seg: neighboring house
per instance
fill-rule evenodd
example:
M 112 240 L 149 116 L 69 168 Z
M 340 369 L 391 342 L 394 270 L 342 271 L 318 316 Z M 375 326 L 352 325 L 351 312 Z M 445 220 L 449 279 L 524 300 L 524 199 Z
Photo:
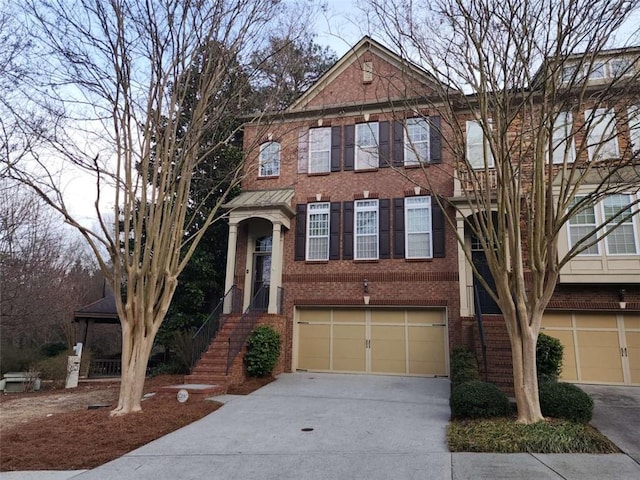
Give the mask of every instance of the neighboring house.
M 456 345 L 474 345 L 478 340 L 473 274 L 456 240 L 456 233 L 464 237 L 481 272 L 482 253 L 464 228 L 464 218 L 457 218 L 457 233 L 446 222 L 439 199 L 459 196 L 466 185 L 454 175 L 454 158 L 441 139 L 450 133 L 436 112 L 404 100 L 427 96 L 434 83 L 427 72 L 409 65 L 380 44 L 365 36 L 300 98 L 285 111 L 245 126 L 246 174 L 240 195 L 228 203 L 230 231 L 225 291 L 236 290 L 244 310 L 262 311 L 257 321 L 276 325 L 284 337 L 281 370 L 437 376 L 449 376 L 449 351 Z M 640 219 L 636 218 L 622 230 L 566 267 L 544 321 L 544 331 L 561 339 L 566 349 L 564 379 L 612 383 L 639 383 L 640 351 Z M 489 359 L 488 378 L 508 389 L 512 383 L 509 341 L 499 309 L 481 288 L 477 291 L 485 320 Z M 467 151 L 472 152 L 483 144 L 472 122 L 467 122 Z M 607 215 L 607 201 L 618 204 L 626 199 L 619 195 L 604 202 L 593 215 Z M 621 308 L 619 294 L 624 289 L 627 308 Z M 566 241 L 570 242 L 575 223 L 568 226 Z M 429 177 L 430 192 L 423 188 L 425 172 Z M 224 313 L 236 311 L 230 298 Z

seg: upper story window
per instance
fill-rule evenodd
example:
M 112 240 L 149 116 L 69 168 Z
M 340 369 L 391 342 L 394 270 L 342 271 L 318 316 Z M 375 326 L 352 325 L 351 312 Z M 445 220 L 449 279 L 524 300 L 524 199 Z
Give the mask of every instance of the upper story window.
M 354 210 L 355 214 L 354 219 L 354 249 L 355 253 L 354 258 L 357 260 L 367 260 L 378 259 L 378 234 L 379 230 L 378 213 L 378 200 L 360 200 L 354 202 Z
M 433 256 L 432 251 L 432 231 L 431 198 L 427 196 L 421 196 L 417 197 L 407 197 L 404 202 L 405 212 L 405 244 L 406 258 L 430 258 Z
M 596 61 L 591 65 L 586 67 L 588 71 L 588 80 L 602 80 L 606 77 L 605 66 L 605 61 Z
M 580 242 L 587 243 L 593 242 L 596 238 L 595 231 L 598 225 L 605 224 L 607 234 L 604 240 L 607 255 L 634 255 L 639 252 L 636 219 L 637 215 L 632 216 L 631 204 L 634 200 L 634 196 L 627 194 L 614 194 L 606 197 L 603 201 L 596 205 L 587 204 L 569 220 L 569 236 L 570 246 L 574 246 Z M 579 254 L 581 255 L 600 255 L 600 246 L 598 241 Z M 585 198 L 584 196 L 576 197 L 574 204 Z
M 482 169 L 486 167 L 490 168 L 494 168 L 494 159 L 480 122 L 474 120 L 466 122 L 466 146 L 467 160 L 470 166 L 475 169 Z
M 636 229 L 634 225 L 634 219 L 630 205 L 632 201 L 631 195 L 621 194 L 607 196 L 602 202 L 603 218 L 607 225 L 608 236 L 604 238 L 608 255 L 624 255 L 635 254 L 638 252 L 637 241 L 635 234 Z
M 566 161 L 568 163 L 573 163 L 575 159 L 575 143 L 572 134 L 572 116 L 571 112 L 559 112 L 553 125 L 552 145 L 553 149 L 552 158 L 554 164 L 562 164 Z
M 569 63 L 563 66 L 561 75 L 562 83 L 567 84 L 576 82 L 580 82 L 586 78 L 588 81 L 601 82 L 608 79 L 613 80 L 633 75 L 634 71 L 633 62 L 630 57 L 618 57 L 608 59 L 596 60 L 592 62 L 574 63 Z
M 594 110 L 585 110 L 585 122 L 588 126 L 587 144 L 590 161 L 595 161 L 619 157 L 618 141 L 615 122 L 616 122 L 614 110 L 601 108 Z
M 329 172 L 331 168 L 331 127 L 325 127 L 323 128 L 314 128 L 309 130 L 309 141 L 308 145 L 309 153 L 308 173 L 322 173 Z
M 614 78 L 618 78 L 632 75 L 633 73 L 632 62 L 630 58 L 625 57 L 610 60 L 608 64 L 610 77 Z
M 280 175 L 280 165 L 281 147 L 279 143 L 275 142 L 263 143 L 260 147 L 259 166 L 259 177 L 276 176 Z
M 325 261 L 329 259 L 330 212 L 330 204 L 327 202 L 313 203 L 308 204 L 307 213 L 307 223 L 306 260 L 311 261 Z
M 628 108 L 627 112 L 628 118 L 628 123 L 630 139 L 630 148 L 633 154 L 640 154 L 640 105 L 636 105 Z
M 356 125 L 355 138 L 355 169 L 371 169 L 378 168 L 379 162 L 379 152 L 378 148 L 379 142 L 379 127 L 378 122 L 369 122 Z
M 405 124 L 404 143 L 404 166 L 418 165 L 430 160 L 430 147 L 429 143 L 430 135 L 429 125 L 424 118 L 411 118 L 406 120 Z

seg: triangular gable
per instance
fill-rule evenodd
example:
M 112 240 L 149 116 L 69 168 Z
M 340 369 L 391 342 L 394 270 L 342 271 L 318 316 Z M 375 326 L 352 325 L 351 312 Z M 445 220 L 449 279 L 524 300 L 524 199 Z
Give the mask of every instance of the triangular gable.
M 332 85 L 339 82 L 340 78 L 344 76 L 349 69 L 357 68 L 358 72 L 362 72 L 364 59 L 376 56 L 378 63 L 388 66 L 396 72 L 402 74 L 402 83 L 410 82 L 427 89 L 434 86 L 436 80 L 428 72 L 414 64 L 406 61 L 386 47 L 368 36 L 365 36 L 354 46 L 326 72 L 303 94 L 287 108 L 288 112 L 302 111 L 318 102 L 316 98 L 331 89 Z M 397 97 L 405 97 L 407 92 L 400 93 L 399 88 Z M 373 75 L 375 79 L 379 72 L 374 71 Z M 346 103 L 337 100 L 336 104 Z M 397 81 L 399 77 L 396 73 L 395 77 Z M 323 103 L 325 107 L 330 105 Z

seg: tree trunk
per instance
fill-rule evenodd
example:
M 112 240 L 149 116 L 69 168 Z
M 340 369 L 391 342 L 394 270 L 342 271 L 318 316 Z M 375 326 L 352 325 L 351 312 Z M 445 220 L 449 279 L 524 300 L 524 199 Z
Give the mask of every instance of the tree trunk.
M 123 321 L 122 336 L 122 369 L 120 391 L 118 405 L 110 414 L 116 416 L 141 411 L 141 403 L 146 375 L 146 370 L 155 335 L 144 335 L 143 320 L 128 321 Z
M 539 399 L 536 363 L 536 352 L 537 336 L 529 335 L 530 331 L 520 335 L 515 335 L 511 338 L 512 356 L 514 380 L 514 388 L 518 415 L 517 422 L 521 423 L 530 424 L 545 420 L 541 412 Z

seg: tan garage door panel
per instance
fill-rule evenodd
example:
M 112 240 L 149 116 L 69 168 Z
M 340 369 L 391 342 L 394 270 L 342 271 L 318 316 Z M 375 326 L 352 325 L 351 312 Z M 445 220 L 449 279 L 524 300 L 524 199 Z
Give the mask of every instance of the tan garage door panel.
M 409 369 L 408 373 L 426 375 L 426 374 L 437 375 L 446 375 L 446 354 L 445 350 L 446 338 L 446 331 L 445 327 L 439 326 L 409 326 Z
M 551 328 L 544 328 L 543 333 L 559 340 L 563 346 L 563 356 L 562 371 L 560 377 L 561 380 L 572 381 L 578 381 L 578 376 L 573 331 L 559 330 L 555 330 Z
M 406 356 L 406 346 L 405 329 L 404 325 L 396 326 L 385 326 L 375 325 L 371 327 L 371 371 L 377 373 L 407 373 Z
M 333 337 L 332 370 L 336 371 L 351 372 L 364 372 L 366 368 L 365 329 L 365 325 L 347 325 L 333 324 Z
M 610 383 L 623 383 L 622 362 L 619 347 L 618 332 L 613 332 L 599 331 L 595 332 L 587 331 L 577 331 L 577 339 L 582 381 L 590 381 Z
M 299 329 L 298 368 L 309 370 L 330 370 L 330 325 L 300 324 Z

